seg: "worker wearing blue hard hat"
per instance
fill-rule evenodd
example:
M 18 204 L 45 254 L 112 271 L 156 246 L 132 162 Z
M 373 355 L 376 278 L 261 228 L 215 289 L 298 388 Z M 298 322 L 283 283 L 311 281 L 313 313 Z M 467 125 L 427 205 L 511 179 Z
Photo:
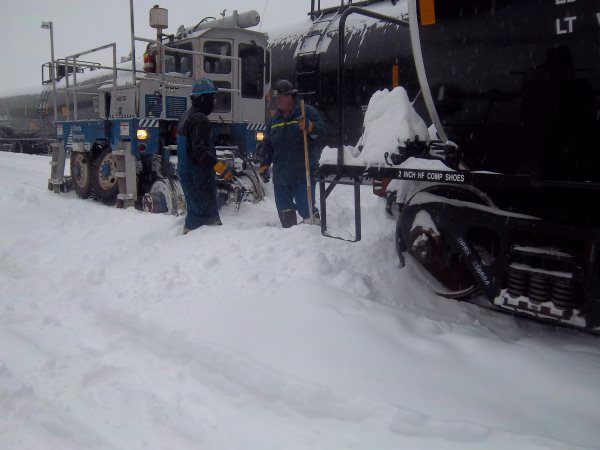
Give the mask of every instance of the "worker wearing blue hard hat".
M 217 90 L 213 82 L 206 78 L 200 78 L 193 83 L 190 97 L 192 105 L 181 117 L 179 124 L 177 140 L 178 154 L 178 171 L 186 201 L 187 211 L 183 230 L 184 234 L 203 225 L 222 225 L 219 214 L 217 199 L 217 188 L 215 170 L 226 180 L 230 180 L 234 176 L 228 166 L 217 159 L 215 150 L 211 143 L 211 126 L 208 116 L 212 111 Z

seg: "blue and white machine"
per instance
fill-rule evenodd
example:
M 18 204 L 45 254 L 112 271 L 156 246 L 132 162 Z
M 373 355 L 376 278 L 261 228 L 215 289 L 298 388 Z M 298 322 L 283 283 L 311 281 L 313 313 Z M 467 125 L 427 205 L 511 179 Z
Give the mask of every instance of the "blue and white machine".
M 251 162 L 264 137 L 265 119 L 265 94 L 270 90 L 270 60 L 266 34 L 247 29 L 260 23 L 259 13 L 252 11 L 216 19 L 204 19 L 191 28 L 180 27 L 175 35 L 162 34 L 168 26 L 167 9 L 156 6 L 150 10 L 150 26 L 157 30 L 157 38 L 153 40 L 135 36 L 132 24 L 131 37 L 131 61 L 119 65 L 116 61 L 116 44 L 110 44 L 54 61 L 50 64 L 50 78 L 59 73 L 65 75 L 53 97 L 58 98 L 56 92 L 64 93 L 64 102 L 59 109 L 63 117 L 55 117 L 58 144 L 54 145 L 51 176 L 47 187 L 56 192 L 65 191 L 71 184 L 80 198 L 93 197 L 106 203 L 122 207 L 135 206 L 153 212 L 182 213 L 186 204 L 170 157 L 176 149 L 176 139 L 179 117 L 190 105 L 189 97 L 193 80 L 202 77 L 212 79 L 218 89 L 214 110 L 211 116 L 214 143 L 220 156 L 234 164 L 243 162 L 243 167 L 235 167 L 241 175 L 245 173 L 244 189 L 260 196 L 262 187 Z M 81 60 L 87 54 L 113 48 L 113 66 L 106 66 Z M 136 67 L 135 42 L 147 42 L 143 68 Z M 91 77 L 82 74 L 87 69 L 101 69 L 103 75 Z M 71 179 L 64 176 L 65 159 L 70 155 Z M 129 1 L 133 25 L 133 0 Z M 57 78 L 51 80 L 55 89 Z

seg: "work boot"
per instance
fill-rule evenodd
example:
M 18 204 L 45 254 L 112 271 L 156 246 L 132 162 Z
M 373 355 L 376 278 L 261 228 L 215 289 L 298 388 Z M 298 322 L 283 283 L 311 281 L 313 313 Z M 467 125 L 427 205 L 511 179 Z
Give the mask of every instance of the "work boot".
M 310 217 L 302 220 L 300 223 L 303 224 L 307 224 L 316 225 L 320 226 L 320 218 L 315 214 L 312 219 Z
M 283 228 L 289 228 L 293 226 L 297 225 L 297 219 L 296 210 L 294 209 L 287 209 L 285 210 L 279 211 L 279 216 L 281 224 Z
M 210 226 L 219 226 L 223 225 L 222 220 L 221 222 L 220 218 L 214 218 L 216 219 L 212 219 L 205 224 L 205 225 Z

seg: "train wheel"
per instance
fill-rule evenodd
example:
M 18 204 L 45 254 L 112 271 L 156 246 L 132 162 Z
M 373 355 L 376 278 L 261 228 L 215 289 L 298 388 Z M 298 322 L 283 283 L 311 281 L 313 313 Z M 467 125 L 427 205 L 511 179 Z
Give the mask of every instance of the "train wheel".
M 94 193 L 97 199 L 101 200 L 103 203 L 111 205 L 115 203 L 119 188 L 116 176 L 116 163 L 112 153 L 112 149 L 107 145 L 99 154 L 95 161 L 92 180 L 93 182 Z
M 439 198 L 463 201 L 491 207 L 494 206 L 490 199 L 473 189 L 456 188 L 452 186 L 441 185 L 430 187 L 418 192 L 410 199 L 404 207 L 398 221 L 396 229 L 396 245 L 399 256 L 403 263 L 406 252 L 425 270 L 423 275 L 436 294 L 449 298 L 465 300 L 479 294 L 480 291 L 461 253 L 448 243 L 449 236 L 441 223 L 434 221 L 425 207 L 419 207 L 433 201 L 440 202 Z
M 164 178 L 159 178 L 153 182 L 150 190 L 142 197 L 143 211 L 154 213 L 163 213 L 173 215 L 178 215 L 185 210 L 185 198 L 179 180 L 175 179 L 171 180 Z
M 92 170 L 93 158 L 92 153 L 72 152 L 70 162 L 72 179 L 73 181 L 73 188 L 79 197 L 85 199 L 91 195 L 92 189 Z
M 256 177 L 253 172 L 246 170 L 237 176 L 238 180 L 245 190 L 247 195 L 246 197 L 249 201 L 253 203 L 257 203 L 263 200 L 265 195 L 263 187 L 261 183 Z

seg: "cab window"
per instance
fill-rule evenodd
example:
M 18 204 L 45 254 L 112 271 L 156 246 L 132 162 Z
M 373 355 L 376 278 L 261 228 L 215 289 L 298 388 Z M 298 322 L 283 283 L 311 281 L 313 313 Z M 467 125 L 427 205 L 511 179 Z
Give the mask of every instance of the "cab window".
M 231 92 L 224 92 L 220 91 L 215 96 L 215 101 L 213 109 L 213 112 L 219 113 L 223 113 L 231 111 Z M 220 88 L 231 89 L 231 83 L 226 81 L 214 81 L 215 87 Z
M 187 54 L 165 50 L 165 73 L 178 73 L 190 77 L 192 76 L 193 58 L 193 54 Z M 192 51 L 192 43 L 187 43 L 172 47 L 175 48 Z
M 238 50 L 238 55 L 241 60 L 241 91 L 242 97 L 251 98 L 262 98 L 263 96 L 265 65 L 265 59 L 264 48 L 255 45 L 247 44 L 240 44 Z
M 270 65 L 271 67 L 270 59 L 271 61 L 271 55 L 270 51 L 267 51 L 266 54 L 265 74 L 265 79 L 266 83 L 270 83 L 272 81 L 270 80 L 271 74 L 271 70 Z
M 231 60 L 208 56 L 204 56 L 204 72 L 207 73 L 226 74 L 231 72 Z M 227 56 L 231 56 L 231 44 L 227 42 L 217 41 L 208 41 L 204 43 L 203 53 L 206 53 Z

